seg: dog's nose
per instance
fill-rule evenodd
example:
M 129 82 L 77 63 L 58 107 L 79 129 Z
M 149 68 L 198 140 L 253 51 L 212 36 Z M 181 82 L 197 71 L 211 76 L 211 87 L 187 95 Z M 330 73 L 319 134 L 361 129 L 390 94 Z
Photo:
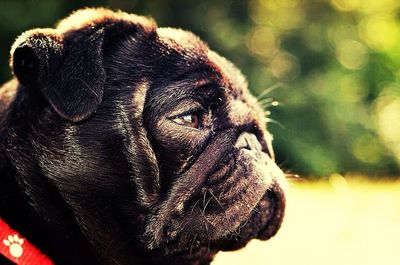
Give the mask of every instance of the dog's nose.
M 253 134 L 248 132 L 243 132 L 238 138 L 236 142 L 235 147 L 239 149 L 244 148 L 249 150 L 258 151 L 262 151 L 262 147 L 256 136 L 256 135 Z

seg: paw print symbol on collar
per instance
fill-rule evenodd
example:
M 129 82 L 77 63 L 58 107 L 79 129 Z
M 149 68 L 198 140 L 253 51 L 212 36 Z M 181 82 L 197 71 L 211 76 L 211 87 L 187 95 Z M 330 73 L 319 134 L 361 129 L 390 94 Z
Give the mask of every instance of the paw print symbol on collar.
M 21 257 L 23 253 L 23 249 L 22 245 L 23 245 L 24 241 L 23 239 L 18 237 L 18 235 L 9 235 L 8 238 L 3 240 L 3 244 L 9 247 L 9 251 L 11 255 L 15 258 L 17 258 Z

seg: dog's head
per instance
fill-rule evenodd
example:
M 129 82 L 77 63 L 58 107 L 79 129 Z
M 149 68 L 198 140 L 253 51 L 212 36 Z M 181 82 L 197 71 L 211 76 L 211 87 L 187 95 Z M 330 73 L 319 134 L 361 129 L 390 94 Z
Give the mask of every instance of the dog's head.
M 37 29 L 23 34 L 13 46 L 11 62 L 15 76 L 21 84 L 11 114 L 8 136 L 8 152 L 31 202 L 48 223 L 61 223 L 60 218 L 72 218 L 99 253 L 121 263 L 133 253 L 141 257 L 148 256 L 152 260 L 209 260 L 219 250 L 235 249 L 245 245 L 251 238 L 268 239 L 279 229 L 284 211 L 283 174 L 274 161 L 270 135 L 265 128 L 266 120 L 262 109 L 248 91 L 246 82 L 241 73 L 228 61 L 212 51 L 193 34 L 177 29 L 156 27 L 155 23 L 142 17 L 101 9 L 85 9 L 77 12 L 60 23 L 56 29 Z

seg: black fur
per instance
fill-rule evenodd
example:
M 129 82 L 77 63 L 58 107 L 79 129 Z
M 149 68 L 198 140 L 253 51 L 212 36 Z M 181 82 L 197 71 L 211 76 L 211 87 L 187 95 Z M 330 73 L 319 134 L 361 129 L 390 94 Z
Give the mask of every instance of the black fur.
M 103 9 L 87 9 L 79 11 L 65 20 L 55 29 L 32 30 L 22 35 L 12 49 L 12 67 L 17 80 L 5 85 L 0 95 L 0 216 L 59 264 L 208 264 L 218 250 L 238 249 L 254 238 L 267 239 L 275 234 L 280 225 L 284 210 L 283 174 L 267 154 L 272 154 L 261 108 L 247 90 L 245 80 L 233 65 L 213 52 L 193 34 L 179 30 L 158 28 L 151 20 L 121 12 L 117 13 Z M 196 113 L 202 117 L 201 129 L 194 129 L 175 124 L 171 119 L 183 113 Z

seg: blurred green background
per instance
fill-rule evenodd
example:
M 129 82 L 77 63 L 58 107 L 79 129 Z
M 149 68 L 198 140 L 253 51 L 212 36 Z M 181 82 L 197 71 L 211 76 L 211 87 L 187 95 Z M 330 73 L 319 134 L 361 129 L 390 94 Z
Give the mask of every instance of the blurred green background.
M 0 0 L 0 83 L 12 77 L 8 66 L 9 50 L 15 38 L 24 31 L 36 27 L 49 27 L 75 9 L 85 6 L 104 6 L 153 17 L 160 26 L 178 27 L 190 30 L 209 43 L 210 47 L 235 63 L 247 77 L 253 94 L 258 95 L 269 88 L 276 88 L 262 99 L 268 111 L 270 120 L 269 129 L 274 134 L 277 157 L 282 167 L 289 171 L 313 178 L 328 176 L 333 173 L 348 174 L 365 174 L 371 177 L 397 177 L 400 173 L 400 0 L 287 0 L 217 1 L 207 0 L 199 1 L 177 0 L 128 1 L 122 0 L 63 1 L 51 0 L 36 1 L 30 0 Z

